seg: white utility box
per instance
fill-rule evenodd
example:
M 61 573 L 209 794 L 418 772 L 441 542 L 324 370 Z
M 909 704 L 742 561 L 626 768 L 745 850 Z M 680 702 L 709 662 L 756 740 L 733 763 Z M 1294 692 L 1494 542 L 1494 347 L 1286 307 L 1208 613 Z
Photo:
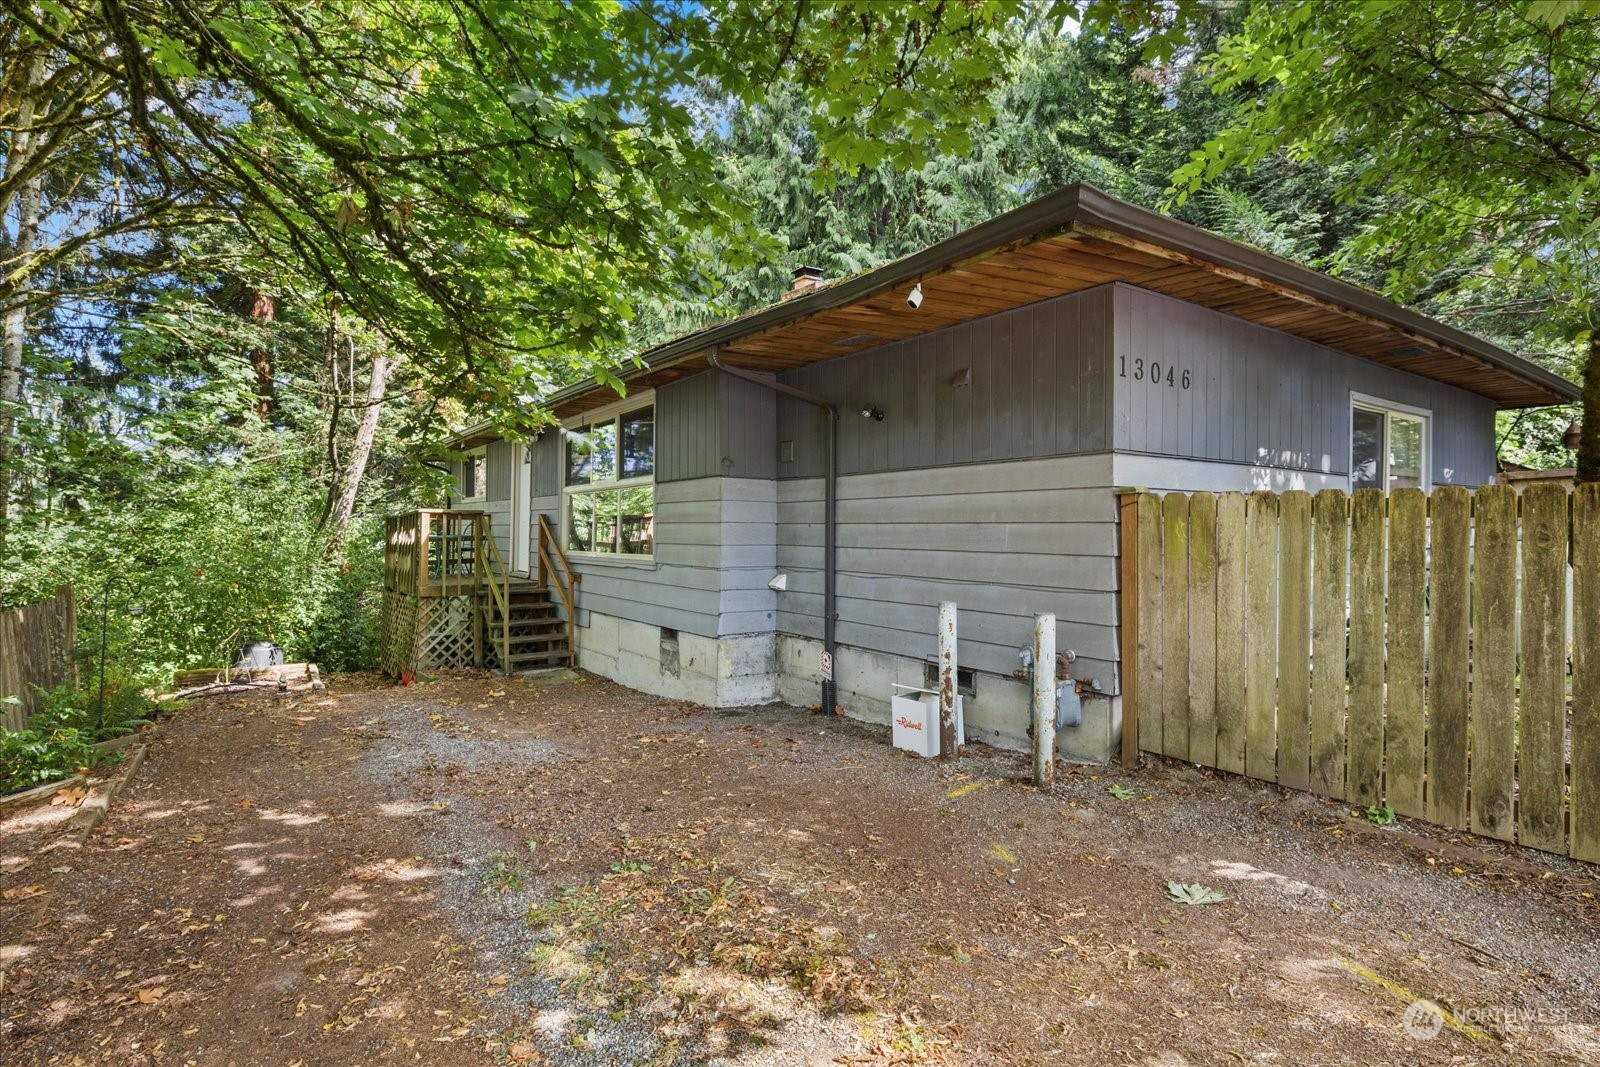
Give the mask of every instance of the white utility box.
M 940 754 L 939 699 L 937 692 L 917 689 L 906 689 L 894 693 L 891 699 L 892 741 L 894 747 L 906 750 L 924 757 L 935 757 Z M 957 695 L 955 707 L 957 744 L 964 743 L 963 697 Z

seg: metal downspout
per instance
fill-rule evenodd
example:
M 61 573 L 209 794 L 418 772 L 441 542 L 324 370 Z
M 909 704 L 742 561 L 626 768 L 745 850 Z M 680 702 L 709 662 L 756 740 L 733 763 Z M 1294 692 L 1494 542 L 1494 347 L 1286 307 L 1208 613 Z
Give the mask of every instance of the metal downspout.
M 837 455 L 838 420 L 836 407 L 824 398 L 778 381 L 773 377 L 728 366 L 719 361 L 718 345 L 709 347 L 708 363 L 716 370 L 774 392 L 793 397 L 823 410 L 828 420 L 825 485 L 824 532 L 824 649 L 831 659 L 835 651 L 836 606 L 835 601 L 836 573 Z M 821 682 L 821 711 L 831 715 L 836 705 L 836 687 L 831 675 Z

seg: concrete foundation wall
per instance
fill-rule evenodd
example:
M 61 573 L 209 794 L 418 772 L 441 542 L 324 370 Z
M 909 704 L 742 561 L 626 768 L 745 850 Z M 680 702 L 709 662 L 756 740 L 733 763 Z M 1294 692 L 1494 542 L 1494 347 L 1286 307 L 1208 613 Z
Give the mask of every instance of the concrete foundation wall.
M 923 688 L 925 664 L 922 660 L 838 645 L 834 665 L 837 700 L 849 717 L 886 726 L 890 724 L 890 699 L 897 685 Z M 1013 678 L 979 672 L 975 680 L 976 693 L 964 696 L 966 738 L 1013 750 L 1029 749 L 1030 689 L 1026 682 Z M 1082 725 L 1057 731 L 1057 750 L 1060 758 L 1101 763 L 1111 757 L 1120 741 L 1120 699 L 1098 695 L 1084 697 Z M 776 696 L 788 704 L 815 708 L 820 701 L 819 640 L 780 633 L 776 643 Z
M 715 707 L 743 706 L 770 702 L 774 697 L 775 679 L 774 636 L 771 632 L 713 638 L 591 611 L 578 641 L 578 666 L 650 694 Z

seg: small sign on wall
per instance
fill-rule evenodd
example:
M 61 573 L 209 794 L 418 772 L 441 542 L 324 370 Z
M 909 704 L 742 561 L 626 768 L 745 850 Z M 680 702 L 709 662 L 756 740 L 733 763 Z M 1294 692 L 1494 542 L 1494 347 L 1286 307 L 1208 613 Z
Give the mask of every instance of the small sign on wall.
M 827 681 L 833 681 L 833 655 L 825 649 L 820 651 L 819 658 L 819 668 L 822 680 Z

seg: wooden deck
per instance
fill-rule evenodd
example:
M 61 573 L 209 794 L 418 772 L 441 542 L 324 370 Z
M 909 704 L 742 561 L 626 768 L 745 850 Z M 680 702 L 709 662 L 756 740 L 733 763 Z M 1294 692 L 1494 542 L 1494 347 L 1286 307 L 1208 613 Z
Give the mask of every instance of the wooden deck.
M 381 642 L 381 669 L 394 678 L 429 670 L 487 667 L 501 672 L 571 665 L 575 651 L 575 587 L 577 580 L 546 519 L 540 522 L 537 580 L 512 577 L 501 558 L 488 515 L 481 511 L 423 509 L 387 519 Z

